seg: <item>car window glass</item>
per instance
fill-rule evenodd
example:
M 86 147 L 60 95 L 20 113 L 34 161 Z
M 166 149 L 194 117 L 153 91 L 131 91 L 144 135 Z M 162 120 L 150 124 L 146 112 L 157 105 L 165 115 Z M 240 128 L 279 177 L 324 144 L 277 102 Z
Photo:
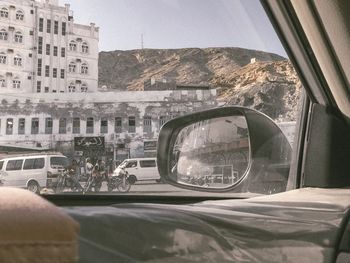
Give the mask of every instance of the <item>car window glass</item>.
M 23 159 L 21 160 L 9 160 L 6 167 L 6 171 L 12 171 L 21 170 L 22 168 Z
M 44 168 L 45 159 L 43 158 L 37 158 L 33 159 L 26 159 L 23 166 L 23 170 L 40 169 Z
M 132 168 L 137 167 L 137 161 L 128 161 L 127 166 L 126 164 L 126 168 Z
M 60 168 L 64 167 L 63 168 L 68 166 L 68 159 L 64 157 L 50 157 L 50 164 L 51 168 L 56 168 L 56 169 Z
M 132 174 L 134 181 L 148 180 L 149 185 L 134 183 L 127 194 L 188 194 L 188 190 L 178 189 L 160 179 L 156 163 L 159 133 L 166 123 L 191 113 L 229 106 L 239 106 L 257 110 L 270 117 L 281 129 L 292 145 L 295 141 L 296 123 L 300 115 L 298 104 L 303 90 L 300 80 L 259 0 L 154 0 L 150 1 L 132 0 L 103 0 L 103 4 L 96 6 L 96 0 L 43 0 L 39 1 L 3 1 L 3 6 L 9 10 L 22 10 L 26 23 L 14 23 L 11 15 L 1 18 L 0 39 L 0 157 L 6 159 L 12 155 L 25 157 L 24 169 L 41 169 L 47 164 L 28 155 L 34 153 L 48 154 L 48 169 L 58 169 L 70 166 L 75 159 L 74 168 L 83 187 L 91 173 L 87 168 L 102 161 L 106 175 L 100 191 L 105 194 L 116 194 L 120 190 L 108 188 L 107 179 L 128 159 L 126 168 L 155 168 Z M 257 180 L 270 171 L 250 169 L 249 162 L 239 169 L 228 166 L 241 161 L 232 151 L 221 155 L 216 148 L 217 140 L 209 141 L 198 152 L 202 161 L 196 177 L 184 173 L 184 178 L 195 183 L 201 182 L 201 176 L 207 178 L 208 184 L 225 187 L 238 178 L 253 181 L 260 186 L 271 183 Z M 285 187 L 271 186 L 264 194 L 285 191 Z M 271 184 L 284 184 L 288 177 L 275 178 Z M 205 191 L 197 191 L 193 195 L 206 195 Z M 215 153 L 215 157 L 203 156 L 209 152 Z M 73 190 L 66 188 L 63 193 L 69 193 Z M 257 192 L 244 190 L 249 195 Z M 231 192 L 217 195 L 235 195 Z M 251 177 L 245 175 L 246 170 L 251 173 Z M 11 35 L 20 32 L 16 39 Z M 46 193 L 54 192 L 53 186 Z M 94 194 L 93 189 L 85 194 Z
M 140 161 L 140 167 L 156 167 L 156 163 L 155 160 L 142 160 L 144 161 Z

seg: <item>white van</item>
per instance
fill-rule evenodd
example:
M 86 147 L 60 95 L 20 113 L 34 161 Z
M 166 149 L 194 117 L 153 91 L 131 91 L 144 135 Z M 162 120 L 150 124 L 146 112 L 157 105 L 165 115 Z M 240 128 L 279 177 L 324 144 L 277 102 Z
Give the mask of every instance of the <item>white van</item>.
M 40 193 L 40 189 L 45 187 L 50 188 L 54 187 L 57 182 L 57 177 L 64 168 L 68 166 L 69 162 L 68 158 L 59 153 L 54 153 L 50 154 L 25 154 L 20 156 L 4 158 L 0 160 L 0 179 L 2 186 L 7 186 L 25 188 L 36 193 Z
M 157 166 L 156 159 L 157 158 L 136 158 L 132 159 L 126 159 L 117 167 L 120 167 L 125 165 L 125 169 L 129 174 L 130 181 L 131 183 L 135 183 L 136 181 L 140 181 L 155 180 L 159 183 L 160 177 Z

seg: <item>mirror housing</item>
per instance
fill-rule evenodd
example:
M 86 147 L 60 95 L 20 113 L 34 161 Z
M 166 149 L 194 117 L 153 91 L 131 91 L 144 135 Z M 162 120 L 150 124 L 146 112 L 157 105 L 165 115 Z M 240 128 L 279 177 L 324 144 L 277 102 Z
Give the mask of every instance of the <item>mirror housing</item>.
M 255 110 L 242 107 L 222 107 L 195 113 L 173 119 L 162 126 L 158 140 L 157 159 L 158 169 L 163 182 L 182 188 L 192 190 L 212 192 L 236 192 L 240 193 L 247 192 L 263 194 L 270 194 L 285 191 L 287 185 L 289 173 L 291 154 L 291 147 L 286 137 L 274 121 L 265 115 Z M 180 182 L 173 176 L 174 170 L 174 160 L 173 156 L 175 143 L 178 136 L 183 129 L 200 122 L 209 122 L 214 119 L 234 116 L 243 116 L 247 124 L 249 137 L 249 161 L 245 172 L 241 179 L 231 185 L 220 187 L 203 186 L 195 184 L 191 185 L 186 183 Z

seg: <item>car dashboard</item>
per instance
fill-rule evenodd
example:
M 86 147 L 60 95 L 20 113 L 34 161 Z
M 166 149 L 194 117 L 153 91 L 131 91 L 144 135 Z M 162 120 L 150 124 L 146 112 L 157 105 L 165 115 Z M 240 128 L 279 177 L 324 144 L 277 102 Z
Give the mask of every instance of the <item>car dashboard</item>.
M 74 206 L 61 208 L 80 223 L 79 248 L 80 262 L 266 262 L 333 262 L 338 255 L 338 262 L 348 262 L 340 260 L 349 256 L 346 246 L 341 249 L 342 240 L 346 239 L 349 231 L 345 231 L 349 218 L 350 189 L 325 189 L 305 188 L 274 195 L 247 199 L 207 201 L 193 204 L 179 205 L 148 203 L 121 203 L 108 206 Z

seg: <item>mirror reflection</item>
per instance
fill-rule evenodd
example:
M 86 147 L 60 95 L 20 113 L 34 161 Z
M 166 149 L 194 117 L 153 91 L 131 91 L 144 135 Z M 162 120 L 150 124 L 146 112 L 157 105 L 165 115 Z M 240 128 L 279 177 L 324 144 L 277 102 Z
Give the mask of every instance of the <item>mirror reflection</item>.
M 171 177 L 176 181 L 181 184 L 206 188 L 206 187 L 215 188 L 225 188 L 237 184 L 244 176 L 249 164 L 250 158 L 249 135 L 246 120 L 244 116 L 228 116 L 201 121 L 190 125 L 184 128 L 178 133 L 171 156 L 172 160 L 172 164 Z

